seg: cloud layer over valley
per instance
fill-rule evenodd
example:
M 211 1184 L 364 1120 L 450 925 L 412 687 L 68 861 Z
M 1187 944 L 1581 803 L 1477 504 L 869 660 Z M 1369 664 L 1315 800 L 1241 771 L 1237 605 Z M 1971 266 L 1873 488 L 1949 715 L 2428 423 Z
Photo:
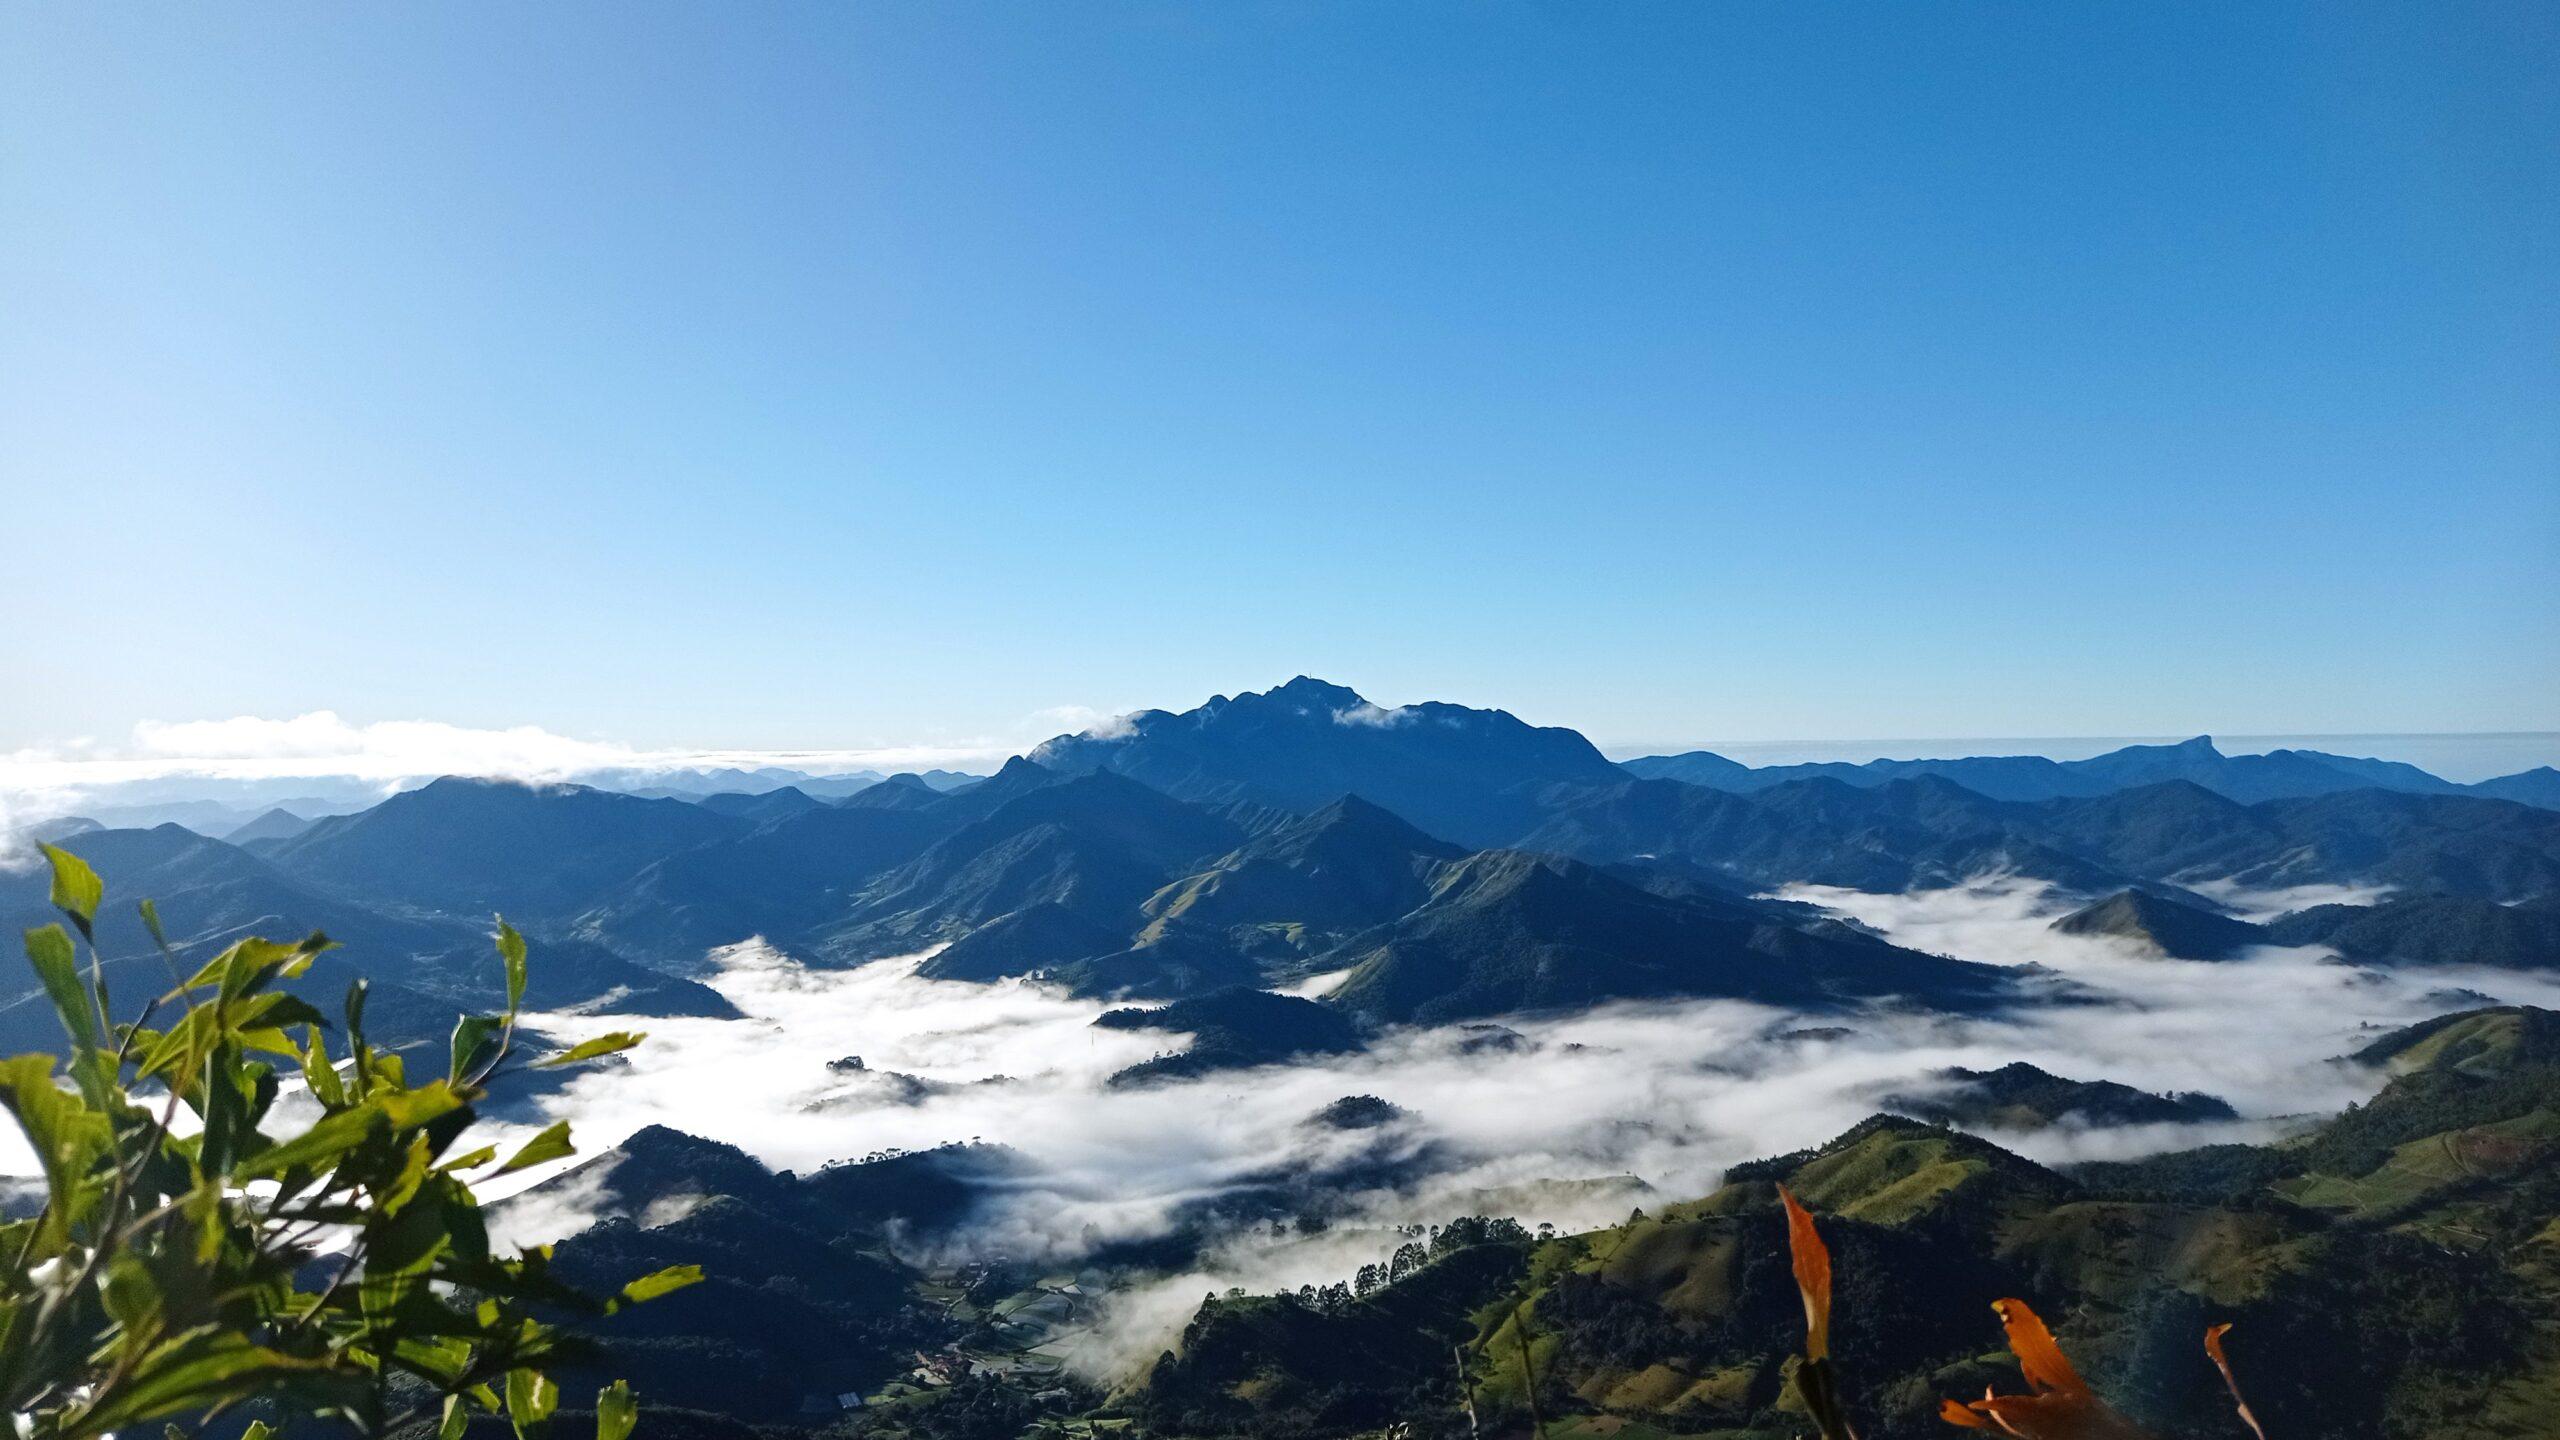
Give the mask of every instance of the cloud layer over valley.
M 841 971 L 809 969 L 757 942 L 722 951 L 716 983 L 746 1020 L 660 1019 L 626 1068 L 584 1077 L 543 1105 L 572 1117 L 588 1155 L 651 1123 L 731 1142 L 775 1167 L 801 1170 L 878 1151 L 979 1140 L 1007 1146 L 1022 1162 L 962 1231 L 918 1244 L 919 1255 L 1072 1259 L 1113 1244 L 1205 1237 L 1191 1267 L 1114 1293 L 1083 1357 L 1098 1368 L 1155 1353 L 1205 1289 L 1323 1284 L 1394 1248 L 1391 1227 L 1492 1212 L 1574 1228 L 1622 1220 L 1630 1207 L 1703 1194 L 1731 1163 L 1820 1143 L 1949 1066 L 1985 1070 L 2022 1060 L 2067 1077 L 2219 1095 L 2238 1110 L 2237 1121 L 1987 1134 L 2045 1163 L 2118 1158 L 2217 1141 L 2259 1141 L 2368 1096 L 2378 1077 L 2334 1062 L 2378 1031 L 2483 1000 L 2560 1004 L 2560 983 L 2510 972 L 2431 971 L 2399 978 L 2340 964 L 2316 950 L 2265 948 L 2220 964 L 2157 959 L 2110 938 L 2059 935 L 2046 927 L 2069 903 L 2034 882 L 1997 882 L 1894 896 L 1797 886 L 1785 897 L 1822 904 L 1916 948 L 2052 970 L 2056 1001 L 1995 1018 L 1897 1013 L 1808 1016 L 1728 1001 L 1618 1006 L 1498 1028 L 1392 1031 L 1368 1052 L 1134 1090 L 1108 1087 L 1108 1076 L 1181 1040 L 1091 1025 L 1102 1007 L 1022 980 L 980 985 L 919 979 L 912 956 Z M 1374 1094 L 1407 1113 L 1379 1128 L 1336 1130 L 1310 1122 L 1329 1101 Z M 574 1193 L 517 1215 L 524 1239 L 577 1222 Z M 1266 1217 L 1296 1211 L 1328 1215 L 1322 1235 L 1275 1234 Z M 564 1036 L 613 1027 L 599 1019 L 553 1015 L 534 1022 Z

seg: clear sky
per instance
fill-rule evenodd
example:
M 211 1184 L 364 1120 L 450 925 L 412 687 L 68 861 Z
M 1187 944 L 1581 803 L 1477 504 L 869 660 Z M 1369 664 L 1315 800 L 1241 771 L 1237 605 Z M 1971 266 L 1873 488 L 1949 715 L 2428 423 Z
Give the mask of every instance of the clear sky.
M 0 11 L 0 471 L 16 618 L 0 630 L 0 749 L 243 714 L 534 726 L 644 745 L 835 746 L 1033 733 L 1047 707 L 1179 706 L 1310 671 L 1392 703 L 1430 697 L 1501 706 L 1610 741 L 1768 737 L 2560 729 L 2560 8 L 2545 4 L 679 4 L 551 4 L 12 5 Z

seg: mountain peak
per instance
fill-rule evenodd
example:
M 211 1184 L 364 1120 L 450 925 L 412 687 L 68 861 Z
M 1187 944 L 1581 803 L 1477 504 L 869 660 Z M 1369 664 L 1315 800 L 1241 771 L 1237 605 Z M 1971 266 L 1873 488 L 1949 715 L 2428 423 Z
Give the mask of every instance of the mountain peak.
M 1275 700 L 1287 699 L 1304 703 L 1340 706 L 1356 706 L 1368 703 L 1357 692 L 1349 688 L 1306 675 L 1300 675 L 1266 693 L 1263 698 Z
M 1007 793 L 1046 783 L 1057 778 L 1057 773 L 1033 758 L 1019 755 L 1008 758 L 995 774 L 968 789 L 985 789 L 989 793 Z
M 1432 835 L 1473 845 L 1503 843 L 1524 832 L 1525 786 L 1562 781 L 1613 783 L 1623 775 L 1577 731 L 1532 726 L 1503 711 L 1436 702 L 1382 709 L 1350 688 L 1301 675 L 1266 692 L 1210 702 L 1179 714 L 1145 711 L 1107 729 L 1054 738 L 1031 752 L 1036 761 L 1066 773 L 1112 769 L 1182 800 L 1218 804 L 1240 800 L 1304 814 L 1347 794 L 1357 794 Z
M 1306 816 L 1307 828 L 1330 826 L 1351 826 L 1371 830 L 1385 830 L 1422 836 L 1420 832 L 1395 813 L 1354 793 L 1346 793 Z

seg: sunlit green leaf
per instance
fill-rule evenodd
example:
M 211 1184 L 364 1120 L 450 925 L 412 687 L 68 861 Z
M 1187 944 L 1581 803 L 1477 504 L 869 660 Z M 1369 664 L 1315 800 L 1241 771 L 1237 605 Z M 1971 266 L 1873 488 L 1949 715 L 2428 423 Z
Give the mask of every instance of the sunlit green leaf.
M 380 1095 L 375 1102 L 397 1127 L 404 1129 L 420 1127 L 461 1108 L 464 1103 L 462 1097 L 443 1080 L 413 1089 Z M 385 1061 L 397 1060 L 392 1056 L 384 1056 Z
M 536 1063 L 538 1067 L 563 1066 L 630 1049 L 645 1040 L 645 1032 L 612 1032 L 582 1041 L 568 1049 L 546 1057 Z
M 596 1405 L 597 1421 L 596 1440 L 627 1440 L 637 1421 L 637 1405 L 626 1381 L 618 1380 L 599 1392 Z
M 557 1384 L 542 1372 L 528 1369 L 515 1369 L 508 1373 L 506 1383 L 506 1403 L 510 1419 L 519 1437 L 531 1437 L 556 1410 L 559 1396 Z
M 568 1122 L 560 1121 L 547 1127 L 519 1149 L 494 1174 L 502 1175 L 575 1154 Z
M 457 1393 L 447 1395 L 444 1401 L 442 1415 L 438 1429 L 438 1440 L 460 1440 L 467 1428 L 468 1416 L 463 1407 L 463 1396 Z
M 458 1085 L 469 1079 L 488 1057 L 503 1026 L 501 1022 L 486 1016 L 467 1015 L 458 1019 L 450 1039 L 448 1075 Z
M 304 1047 L 301 1053 L 302 1072 L 312 1095 L 325 1106 L 335 1108 L 345 1103 L 344 1088 L 328 1055 L 325 1036 L 315 1027 L 306 1030 Z
M 292 946 L 253 936 L 235 943 L 206 963 L 187 982 L 190 987 L 218 984 L 222 1000 L 234 1000 L 259 992 L 279 979 L 293 978 L 306 971 L 312 958 L 336 945 L 323 934 L 316 931 Z
M 107 1116 L 89 1108 L 54 1082 L 52 1057 L 36 1054 L 0 1061 L 0 1106 L 12 1114 L 36 1155 L 47 1181 L 49 1200 L 38 1236 L 38 1245 L 49 1255 L 74 1223 L 84 1220 L 104 1200 L 103 1188 L 93 1177 L 112 1140 Z
M 699 1265 L 685 1264 L 665 1268 L 626 1284 L 620 1293 L 620 1298 L 627 1303 L 643 1303 L 700 1282 L 704 1276 Z
M 320 1362 L 300 1360 L 259 1345 L 243 1334 L 208 1326 L 185 1332 L 150 1350 L 132 1369 L 126 1381 L 103 1397 L 97 1407 L 81 1417 L 80 1433 L 94 1434 L 200 1408 L 228 1396 L 252 1393 L 281 1378 L 313 1369 Z
M 507 990 L 507 1013 L 512 1017 L 520 1007 L 527 984 L 526 946 L 522 935 L 500 917 L 497 923 L 496 946 L 504 964 Z
M 331 1168 L 374 1135 L 388 1132 L 392 1124 L 378 1104 L 367 1103 L 323 1117 L 306 1131 L 247 1158 L 238 1169 L 242 1178 L 251 1179 L 278 1176 L 292 1170 L 322 1171 Z
M 91 1001 L 78 976 L 77 953 L 67 932 L 55 923 L 24 932 L 25 949 L 41 983 L 72 1040 L 82 1048 L 96 1048 L 99 1043 L 98 1020 Z
M 71 916 L 84 936 L 92 938 L 96 912 L 103 898 L 103 881 L 82 859 L 48 843 L 39 844 L 51 868 L 49 903 Z

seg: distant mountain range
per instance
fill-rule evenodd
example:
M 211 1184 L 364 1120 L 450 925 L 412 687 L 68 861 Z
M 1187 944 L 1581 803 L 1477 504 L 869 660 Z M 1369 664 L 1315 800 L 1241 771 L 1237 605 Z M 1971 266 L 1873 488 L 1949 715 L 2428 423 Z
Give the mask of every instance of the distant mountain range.
M 99 830 L 72 837 L 79 854 L 107 879 L 109 903 L 98 914 L 98 943 L 115 995 L 134 1002 L 166 988 L 168 973 L 132 904 L 152 898 L 183 964 L 192 966 L 244 935 L 295 940 L 316 929 L 342 941 L 288 988 L 335 1017 L 350 981 L 363 976 L 372 988 L 367 1021 L 376 1039 L 393 1044 L 443 1040 L 461 1011 L 490 1012 L 503 1005 L 503 978 L 485 911 L 479 920 L 366 904 L 311 886 L 242 848 L 168 824 L 151 830 Z M 636 964 L 602 947 L 565 938 L 546 938 L 530 968 L 529 1008 L 636 1014 L 734 1016 L 734 1007 L 708 987 Z M 57 1018 L 30 979 L 0 990 L 0 1054 L 54 1048 L 63 1043 Z M 41 867 L 0 871 L 0 923 L 18 931 L 60 919 L 48 903 L 48 874 Z
M 89 796 L 75 807 L 79 813 L 40 821 L 39 828 L 56 827 L 65 820 L 93 823 L 99 828 L 148 828 L 172 822 L 215 838 L 275 838 L 273 834 L 239 835 L 249 825 L 271 826 L 270 814 L 279 810 L 298 822 L 372 808 L 389 794 L 427 783 L 426 778 L 390 781 L 321 776 L 251 779 L 179 775 L 85 786 Z M 559 781 L 648 798 L 674 798 L 692 801 L 759 796 L 788 787 L 828 800 L 843 798 L 889 778 L 876 771 L 814 773 L 785 766 L 676 768 L 634 767 L 577 772 Z M 910 777 L 932 789 L 945 790 L 976 782 L 979 776 L 938 769 Z
M 2242 803 L 2314 796 L 2367 788 L 2422 794 L 2474 795 L 2560 809 L 2560 770 L 2547 766 L 2467 785 L 2444 780 L 2412 764 L 2292 749 L 2234 756 L 2221 753 L 2210 737 L 2199 736 L 2177 744 L 2129 746 L 2087 759 L 2060 762 L 2039 755 L 1811 763 L 1753 768 L 1706 750 L 1621 761 L 1628 773 L 1746 794 L 1803 779 L 1829 778 L 1865 788 L 1922 776 L 1943 777 L 1989 798 L 2027 801 L 2086 797 L 2171 781 L 2185 781 Z
M 320 924 L 360 941 L 370 927 L 411 953 L 453 954 L 498 911 L 588 969 L 545 1003 L 707 1004 L 667 977 L 695 972 L 710 949 L 756 936 L 826 965 L 941 948 L 923 973 L 963 981 L 1038 974 L 1086 996 L 1168 1000 L 1348 970 L 1325 1005 L 1368 1024 L 1451 1022 L 1641 998 L 1710 995 L 1810 1007 L 1887 997 L 1954 1010 L 1999 1004 L 2011 986 L 1997 971 L 1902 950 L 1809 909 L 1752 897 L 1797 882 L 1891 892 L 2016 874 L 2101 902 L 2059 928 L 2127 939 L 2171 955 L 2229 954 L 2252 943 L 2333 944 L 2370 963 L 2549 965 L 2548 905 L 2560 896 L 2560 812 L 2482 795 L 2367 786 L 2244 803 L 2188 777 L 2132 784 L 2160 768 L 2228 768 L 2209 745 L 2154 747 L 2059 769 L 2077 785 L 2128 783 L 2087 795 L 2002 800 L 1941 773 L 1808 775 L 1739 791 L 1629 773 L 1571 731 L 1530 726 L 1504 713 L 1436 703 L 1386 710 L 1341 687 L 1306 679 L 1049 742 L 981 781 L 901 774 L 831 796 L 805 780 L 653 798 L 591 787 L 445 778 L 348 814 L 255 816 L 234 846 L 170 831 L 93 830 L 74 837 L 125 895 L 190 895 L 201 925 Z M 2260 934 L 2191 887 L 2224 880 L 2252 888 L 2318 884 L 2390 887 L 2393 906 L 2292 918 Z M 2413 785 L 2405 766 L 2327 773 Z M 782 779 L 745 772 L 698 777 L 720 788 Z M 2330 761 L 2288 751 L 2293 770 Z

